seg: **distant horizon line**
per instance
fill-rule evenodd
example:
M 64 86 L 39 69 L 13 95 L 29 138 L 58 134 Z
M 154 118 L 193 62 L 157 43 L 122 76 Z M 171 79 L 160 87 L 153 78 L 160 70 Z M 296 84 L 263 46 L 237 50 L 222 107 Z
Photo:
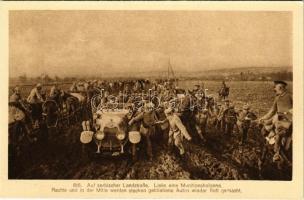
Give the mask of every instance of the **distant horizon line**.
M 293 72 L 293 66 L 273 66 L 269 67 L 261 66 L 253 66 L 249 67 L 233 67 L 215 68 L 199 69 L 190 71 L 182 70 L 174 70 L 174 72 L 179 74 L 182 73 L 187 73 L 187 74 L 203 72 L 208 72 L 224 70 L 230 70 L 234 71 L 235 70 L 250 69 L 250 68 L 254 69 L 258 68 L 262 69 L 267 70 L 267 68 L 272 69 L 289 69 Z M 57 74 L 52 74 L 50 75 L 44 72 L 43 72 L 39 75 L 35 75 L 31 76 L 30 73 L 25 73 L 13 76 L 10 75 L 10 72 L 9 74 L 9 78 L 17 78 L 24 75 L 28 77 L 29 78 L 36 78 L 43 75 L 48 75 L 49 77 L 63 77 Z M 140 71 L 136 71 L 130 70 L 129 73 L 155 73 L 163 73 L 168 71 L 164 68 L 164 70 L 149 70 L 143 71 L 145 70 Z M 109 75 L 121 74 L 120 75 L 124 74 L 128 73 L 128 71 L 115 71 L 111 72 L 104 72 L 100 75 L 104 74 Z M 83 74 L 74 75 L 72 72 L 71 75 L 62 76 L 65 77 L 83 77 Z M 93 75 L 88 75 L 89 77 L 96 76 L 101 76 L 96 74 L 95 75 L 91 74 Z

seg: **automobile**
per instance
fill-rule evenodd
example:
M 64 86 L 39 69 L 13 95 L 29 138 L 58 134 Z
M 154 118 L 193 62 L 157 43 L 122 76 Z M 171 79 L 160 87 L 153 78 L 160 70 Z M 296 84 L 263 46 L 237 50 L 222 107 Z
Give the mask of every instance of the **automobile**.
M 89 131 L 84 131 L 81 133 L 80 140 L 83 145 L 85 145 L 86 152 L 92 155 L 92 153 L 103 155 L 116 156 L 122 155 L 128 153 L 132 153 L 132 158 L 136 158 L 136 146 L 141 140 L 141 136 L 139 132 L 133 130 L 128 127 L 128 118 L 129 110 L 119 106 L 109 106 L 100 108 L 93 113 L 93 130 Z

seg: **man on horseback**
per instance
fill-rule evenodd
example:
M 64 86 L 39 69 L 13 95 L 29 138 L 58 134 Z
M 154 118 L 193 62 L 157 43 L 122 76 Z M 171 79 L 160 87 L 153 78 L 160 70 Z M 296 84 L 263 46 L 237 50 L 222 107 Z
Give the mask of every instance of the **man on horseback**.
M 228 97 L 229 93 L 229 86 L 228 88 L 225 82 L 226 81 L 222 81 L 222 85 L 219 91 L 218 92 L 220 99 L 223 99 L 221 98 L 226 99 L 224 98 Z
M 276 94 L 273 105 L 267 114 L 260 118 L 259 122 L 266 122 L 268 121 L 275 129 L 275 140 L 274 151 L 275 153 L 273 159 L 275 161 L 280 159 L 280 152 L 281 142 L 282 138 L 286 135 L 286 129 L 290 129 L 292 120 L 291 118 L 291 114 L 290 114 L 293 106 L 293 102 L 292 97 L 287 91 L 287 83 L 283 81 L 274 81 L 274 90 Z

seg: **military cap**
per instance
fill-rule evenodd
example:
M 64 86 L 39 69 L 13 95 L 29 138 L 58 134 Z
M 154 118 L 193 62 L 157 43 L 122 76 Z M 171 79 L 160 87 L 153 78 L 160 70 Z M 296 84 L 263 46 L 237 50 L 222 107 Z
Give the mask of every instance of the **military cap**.
M 287 83 L 284 81 L 280 80 L 276 80 L 275 79 L 274 84 L 281 84 L 285 86 L 287 86 Z

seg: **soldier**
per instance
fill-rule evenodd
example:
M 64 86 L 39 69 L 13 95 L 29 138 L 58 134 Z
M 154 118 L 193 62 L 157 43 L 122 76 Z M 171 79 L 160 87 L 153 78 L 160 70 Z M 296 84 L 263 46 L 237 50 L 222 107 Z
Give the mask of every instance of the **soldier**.
M 223 130 L 225 125 L 224 118 L 223 120 L 224 114 L 229 107 L 229 103 L 230 104 L 228 99 L 227 99 L 223 102 L 225 102 L 224 105 L 221 106 L 219 110 L 218 117 L 217 115 L 218 123 L 218 127 Z
M 225 81 L 223 79 L 222 84 L 222 88 L 226 88 L 227 87 Z
M 10 104 L 16 104 L 14 105 L 20 104 L 21 99 L 22 100 L 19 87 L 15 87 L 13 91 L 13 94 L 10 96 L 9 101 Z
M 165 107 L 164 103 L 161 103 L 157 108 L 155 111 L 156 111 L 157 118 L 161 121 L 165 122 L 164 123 L 160 123 L 158 127 L 159 132 L 160 130 L 161 136 L 160 140 L 161 140 L 164 147 L 164 148 L 168 148 L 167 147 L 169 136 L 169 131 L 170 127 L 169 126 L 169 122 L 165 119 L 167 119 L 165 112 Z
M 9 106 L 14 106 L 18 108 L 24 112 L 25 114 L 26 112 L 26 108 L 23 103 L 22 101 L 22 97 L 21 96 L 19 87 L 15 87 L 13 91 L 13 94 L 10 96 L 9 101 Z
M 91 131 L 91 124 L 93 117 L 91 110 L 91 106 L 89 100 L 88 102 L 87 94 L 85 94 L 85 98 L 87 99 L 83 102 L 83 105 L 81 109 L 81 119 L 82 123 L 83 131 Z
M 204 88 L 200 88 L 202 87 L 199 85 L 195 85 L 195 87 L 192 91 L 192 92 L 196 98 L 197 98 L 201 99 L 205 97 L 205 95 Z
M 180 117 L 182 121 L 185 125 L 188 131 L 189 129 L 190 131 L 190 127 L 192 124 L 193 120 L 191 120 L 191 96 L 190 91 L 186 91 L 186 93 L 184 97 L 182 97 L 181 101 L 179 103 L 179 108 L 181 115 L 181 117 Z
M 27 102 L 31 105 L 32 111 L 32 118 L 36 127 L 38 126 L 38 121 L 41 119 L 42 115 L 42 102 L 44 102 L 44 100 L 42 96 L 42 86 L 39 82 L 31 91 L 29 97 L 28 95 Z
M 232 134 L 235 123 L 236 125 L 237 114 L 236 112 L 233 104 L 231 104 L 228 109 L 224 112 L 224 133 L 229 136 Z
M 75 89 L 77 90 L 75 92 L 85 93 L 86 91 L 85 87 L 84 82 L 78 82 L 78 84 L 77 84 Z
M 78 90 L 77 91 L 77 86 L 76 82 L 73 82 L 69 90 L 71 92 L 77 92 Z
M 223 107 L 222 106 L 219 112 L 219 119 L 221 122 L 221 127 L 224 134 L 231 135 L 231 134 L 233 130 L 234 125 L 236 121 L 236 113 L 233 105 L 231 105 L 229 100 L 225 100 L 225 103 Z
M 128 124 L 130 126 L 135 122 L 141 121 L 140 133 L 145 137 L 147 145 L 146 148 L 147 153 L 150 161 L 152 161 L 153 157 L 152 147 L 151 136 L 152 138 L 155 134 L 155 125 L 157 121 L 157 117 L 155 111 L 153 110 L 154 106 L 152 103 L 148 102 L 149 103 L 146 103 L 144 107 L 144 111 L 139 114 L 130 120 Z
M 251 120 L 255 120 L 256 118 L 256 117 L 250 110 L 250 106 L 247 104 L 245 104 L 240 112 L 237 113 L 237 125 L 238 129 L 241 134 L 242 138 L 241 140 L 241 144 L 243 144 L 247 141 L 248 131 L 250 126 Z
M 193 88 L 192 93 L 196 93 L 199 92 L 201 88 L 200 89 L 200 85 L 196 84 L 198 85 L 194 85 L 194 90 Z
M 286 131 L 281 131 L 284 130 L 289 129 L 291 126 L 291 122 L 289 113 L 291 112 L 293 103 L 292 97 L 287 91 L 287 83 L 279 80 L 280 81 L 274 81 L 274 90 L 276 94 L 273 105 L 272 106 L 268 113 L 259 119 L 260 122 L 263 122 L 271 120 L 273 125 L 274 125 L 275 129 L 276 136 L 275 137 L 275 144 L 274 148 L 275 154 L 273 158 L 274 162 L 280 158 L 280 147 L 282 137 L 286 135 Z M 283 121 L 290 122 L 289 127 L 287 126 L 285 127 L 281 126 L 281 125 Z
M 174 144 L 179 150 L 180 155 L 184 155 L 185 151 L 182 142 L 184 136 L 189 142 L 191 139 L 191 137 L 187 131 L 185 126 L 183 124 L 179 117 L 175 114 L 173 113 L 173 109 L 171 108 L 169 108 L 165 110 L 165 113 L 170 126 L 169 137 L 168 144 L 170 145 L 174 140 Z
M 59 88 L 58 89 L 58 84 L 56 81 L 52 87 L 51 87 L 49 96 L 50 98 L 51 99 L 55 101 L 59 106 L 59 109 L 61 104 L 60 101 L 60 96 L 61 92 Z

